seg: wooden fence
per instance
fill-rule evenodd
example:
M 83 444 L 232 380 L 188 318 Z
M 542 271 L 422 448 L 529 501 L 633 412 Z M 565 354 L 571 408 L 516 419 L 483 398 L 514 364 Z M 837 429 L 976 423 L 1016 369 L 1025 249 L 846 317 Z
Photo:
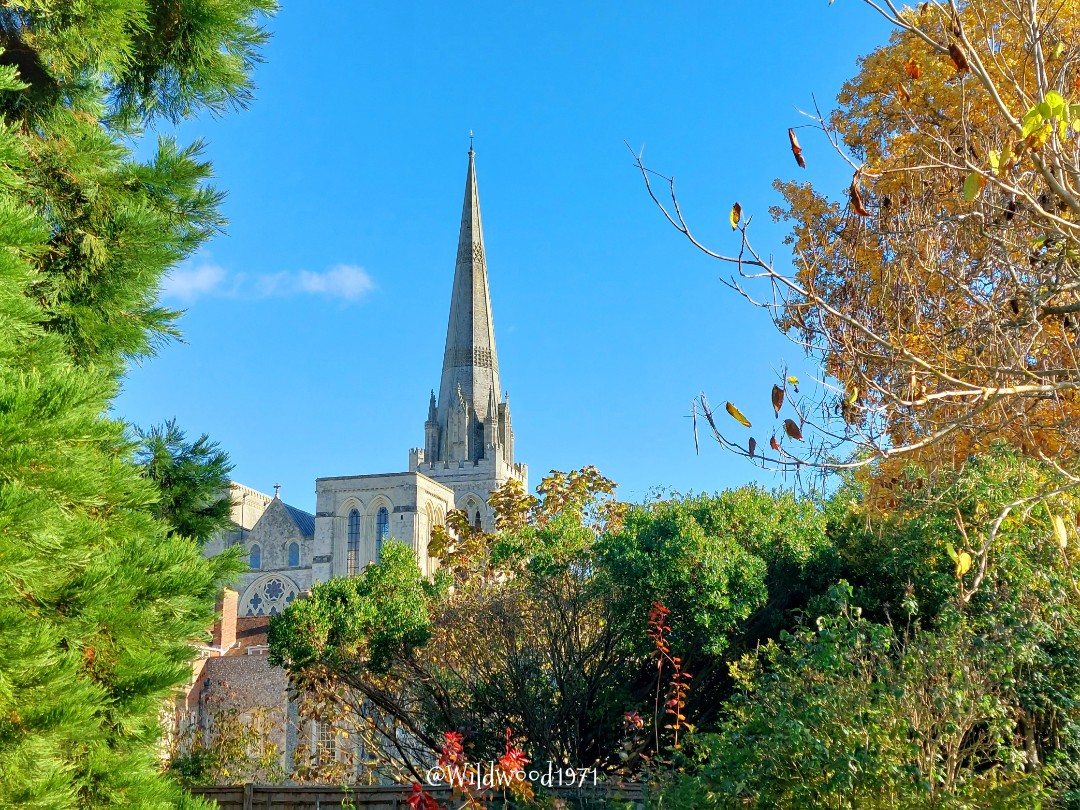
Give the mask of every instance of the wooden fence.
M 353 787 L 331 786 L 263 786 L 250 784 L 239 786 L 202 786 L 189 789 L 193 794 L 215 802 L 220 810 L 339 810 L 351 808 L 358 810 L 407 810 L 411 786 L 357 786 Z M 642 786 L 637 784 L 605 783 L 581 788 L 548 788 L 544 794 L 565 802 L 565 807 L 580 810 L 606 810 L 617 808 L 643 810 Z M 445 807 L 456 808 L 448 787 L 431 787 L 427 791 Z M 489 802 L 491 807 L 512 810 L 514 803 L 497 798 Z

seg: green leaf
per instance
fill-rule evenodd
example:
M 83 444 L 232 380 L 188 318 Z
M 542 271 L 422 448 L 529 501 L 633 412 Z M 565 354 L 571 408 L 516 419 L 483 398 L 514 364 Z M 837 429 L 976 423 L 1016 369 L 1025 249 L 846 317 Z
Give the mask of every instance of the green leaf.
M 1048 112 L 1047 117 L 1063 117 L 1068 106 L 1065 100 L 1060 94 L 1055 91 L 1049 91 L 1045 97 L 1042 105 L 1046 105 Z
M 963 186 L 963 193 L 965 200 L 970 202 L 975 200 L 980 194 L 985 181 L 981 174 L 977 172 L 971 172 L 966 176 Z
M 1022 135 L 1025 138 L 1038 129 L 1042 125 L 1044 118 L 1040 109 L 1040 104 L 1028 111 L 1022 122 Z

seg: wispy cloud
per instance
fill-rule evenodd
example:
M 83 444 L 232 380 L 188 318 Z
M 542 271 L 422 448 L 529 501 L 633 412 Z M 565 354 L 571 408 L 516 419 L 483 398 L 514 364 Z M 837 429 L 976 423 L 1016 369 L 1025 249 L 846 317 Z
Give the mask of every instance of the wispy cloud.
M 361 299 L 375 287 L 374 281 L 364 269 L 356 265 L 340 264 L 320 272 L 304 270 L 296 271 L 282 271 L 270 274 L 233 273 L 208 260 L 196 260 L 177 267 L 166 278 L 162 287 L 162 295 L 188 305 L 203 297 L 250 299 L 304 295 L 317 295 L 340 300 L 353 301 Z
M 188 303 L 206 295 L 213 294 L 220 289 L 226 280 L 227 272 L 219 266 L 209 263 L 201 263 L 196 265 L 186 264 L 175 269 L 165 278 L 162 288 L 163 296 Z

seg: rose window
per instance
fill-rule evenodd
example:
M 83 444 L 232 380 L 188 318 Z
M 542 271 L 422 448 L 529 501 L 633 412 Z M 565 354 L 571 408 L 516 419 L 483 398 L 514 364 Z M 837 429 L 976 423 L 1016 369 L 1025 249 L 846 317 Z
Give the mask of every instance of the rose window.
M 272 577 L 255 584 L 250 591 L 245 608 L 245 615 L 251 616 L 274 615 L 281 613 L 297 597 L 298 593 L 296 586 L 289 580 L 278 577 Z

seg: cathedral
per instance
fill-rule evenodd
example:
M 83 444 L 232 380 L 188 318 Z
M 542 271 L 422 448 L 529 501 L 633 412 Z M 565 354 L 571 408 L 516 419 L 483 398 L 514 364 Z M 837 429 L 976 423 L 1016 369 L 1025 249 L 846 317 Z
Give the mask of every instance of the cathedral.
M 423 430 L 423 446 L 409 451 L 407 471 L 317 478 L 315 515 L 238 484 L 233 484 L 233 520 L 238 530 L 207 545 L 208 555 L 240 542 L 246 546 L 250 570 L 238 586 L 238 610 L 240 617 L 267 616 L 281 612 L 293 599 L 319 581 L 357 574 L 368 562 L 378 562 L 383 544 L 392 537 L 414 548 L 421 570 L 428 575 L 433 569 L 427 550 L 433 527 L 442 524 L 450 509 L 463 509 L 473 524 L 493 529 L 493 515 L 487 502 L 490 493 L 512 478 L 527 486 L 527 466 L 516 462 L 509 399 L 501 389 L 474 154 L 470 147 L 438 398 L 432 389 Z
M 463 509 L 474 524 L 491 530 L 495 519 L 487 501 L 491 492 L 513 478 L 527 487 L 527 466 L 515 461 L 509 398 L 501 390 L 473 149 L 470 149 L 438 398 L 432 389 L 423 430 L 423 446 L 409 451 L 407 471 L 320 478 L 316 480 L 316 514 L 310 514 L 269 495 L 235 483 L 231 486 L 233 531 L 208 543 L 204 552 L 210 556 L 236 544 L 244 545 L 250 568 L 235 588 L 223 592 L 211 643 L 200 648 L 189 685 L 177 698 L 173 727 L 177 750 L 190 750 L 192 739 L 213 726 L 216 712 L 233 710 L 243 723 L 261 716 L 286 772 L 299 745 L 322 756 L 339 757 L 338 740 L 323 723 L 299 720 L 284 671 L 267 663 L 267 621 L 319 581 L 358 574 L 367 564 L 378 561 L 383 545 L 392 538 L 412 547 L 423 574 L 434 572 L 428 549 L 433 527 L 443 523 L 450 509 Z

